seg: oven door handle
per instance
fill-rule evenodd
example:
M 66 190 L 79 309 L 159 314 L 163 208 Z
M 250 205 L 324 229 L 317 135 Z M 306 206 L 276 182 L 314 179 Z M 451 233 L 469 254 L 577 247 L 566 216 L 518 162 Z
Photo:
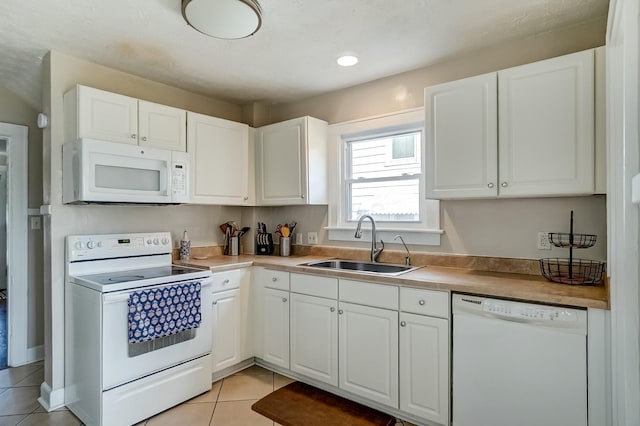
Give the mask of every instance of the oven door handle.
M 125 293 L 103 294 L 103 303 L 118 303 L 123 301 L 127 301 L 132 292 L 130 291 Z M 206 278 L 201 281 L 201 288 L 212 286 L 213 278 Z

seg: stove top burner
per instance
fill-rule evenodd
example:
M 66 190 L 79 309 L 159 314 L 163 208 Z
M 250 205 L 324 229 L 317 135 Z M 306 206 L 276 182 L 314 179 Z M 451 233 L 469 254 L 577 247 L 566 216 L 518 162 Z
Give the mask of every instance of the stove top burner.
M 166 266 L 132 270 L 119 271 L 97 274 L 78 276 L 83 280 L 92 282 L 106 287 L 110 284 L 125 283 L 129 282 L 132 283 L 132 287 L 137 286 L 137 281 L 156 279 L 166 279 L 171 282 L 171 278 L 192 279 L 188 275 L 193 273 L 194 278 L 203 273 L 203 270 L 189 267 L 170 265 Z

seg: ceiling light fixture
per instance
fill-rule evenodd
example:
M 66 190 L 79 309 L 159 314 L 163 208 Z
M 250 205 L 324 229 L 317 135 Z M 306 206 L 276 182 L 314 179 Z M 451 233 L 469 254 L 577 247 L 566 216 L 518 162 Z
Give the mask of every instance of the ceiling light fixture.
M 182 0 L 182 14 L 187 23 L 199 32 L 212 37 L 224 39 L 241 39 L 255 34 L 262 25 L 262 10 L 257 0 Z
M 337 59 L 337 63 L 341 66 L 345 67 L 349 67 L 354 65 L 358 63 L 358 58 L 354 56 L 350 55 L 344 55 L 346 56 L 342 56 Z

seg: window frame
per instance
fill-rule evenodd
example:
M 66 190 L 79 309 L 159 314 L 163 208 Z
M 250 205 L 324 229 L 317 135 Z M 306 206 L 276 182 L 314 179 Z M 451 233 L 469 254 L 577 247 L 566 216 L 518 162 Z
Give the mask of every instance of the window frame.
M 329 211 L 327 231 L 329 240 L 342 241 L 370 241 L 370 222 L 365 222 L 363 240 L 354 239 L 354 232 L 357 221 L 347 219 L 346 210 L 349 206 L 347 199 L 347 187 L 345 183 L 347 160 L 345 140 L 363 139 L 368 135 L 396 134 L 416 127 L 422 130 L 420 153 L 421 173 L 419 177 L 420 193 L 420 222 L 375 222 L 379 239 L 392 243 L 395 235 L 401 234 L 408 244 L 423 245 L 440 245 L 440 239 L 443 232 L 440 228 L 440 214 L 439 201 L 425 199 L 425 152 L 424 107 L 330 125 L 328 129 L 329 181 Z
M 349 219 L 352 203 L 352 184 L 359 182 L 385 182 L 417 179 L 419 186 L 418 200 L 419 204 L 418 221 L 381 221 L 376 220 L 376 224 L 387 224 L 391 227 L 404 224 L 420 224 L 425 222 L 426 216 L 425 208 L 424 171 L 423 159 L 419 159 L 421 172 L 409 175 L 397 176 L 391 176 L 383 178 L 357 179 L 352 178 L 352 159 L 349 144 L 375 139 L 391 138 L 398 135 L 420 133 L 421 148 L 420 153 L 422 152 L 424 133 L 424 123 L 411 123 L 406 125 L 396 126 L 391 129 L 376 129 L 355 135 L 341 134 L 341 141 L 343 152 L 343 163 L 341 184 L 343 196 L 342 201 L 344 206 L 341 210 L 342 216 L 340 222 L 346 225 L 351 224 L 356 227 L 357 220 Z M 409 160 L 403 158 L 397 163 L 391 163 L 395 166 L 407 164 L 417 161 L 415 152 L 413 157 Z M 388 164 L 388 160 L 391 142 L 385 148 L 385 165 Z

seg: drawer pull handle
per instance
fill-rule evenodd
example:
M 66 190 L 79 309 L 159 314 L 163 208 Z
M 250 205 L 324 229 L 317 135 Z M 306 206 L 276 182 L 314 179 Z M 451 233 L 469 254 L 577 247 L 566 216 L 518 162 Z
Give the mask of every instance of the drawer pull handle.
M 287 298 L 282 298 L 282 302 L 287 302 Z
M 405 327 L 406 326 L 406 322 L 405 321 L 401 321 L 400 325 L 402 326 L 400 327 Z
M 225 279 L 227 280 L 224 280 L 222 284 L 226 286 L 230 282 L 229 279 Z
M 343 310 L 341 309 L 339 309 L 338 312 L 341 316 L 343 314 Z
M 494 183 L 491 182 L 487 184 L 488 188 L 492 188 L 494 187 Z
M 419 303 L 418 301 L 419 305 L 423 306 L 421 305 L 425 305 L 425 301 L 426 300 L 422 299 L 420 301 L 419 299 Z
M 508 184 L 505 180 L 505 182 L 502 182 L 501 185 L 504 189 L 505 188 L 509 185 Z
M 330 307 L 330 312 L 335 312 L 335 308 L 334 307 Z
M 217 301 L 213 301 L 212 304 L 215 305 L 219 302 Z
M 277 277 L 272 277 L 272 282 L 275 282 L 279 279 Z

